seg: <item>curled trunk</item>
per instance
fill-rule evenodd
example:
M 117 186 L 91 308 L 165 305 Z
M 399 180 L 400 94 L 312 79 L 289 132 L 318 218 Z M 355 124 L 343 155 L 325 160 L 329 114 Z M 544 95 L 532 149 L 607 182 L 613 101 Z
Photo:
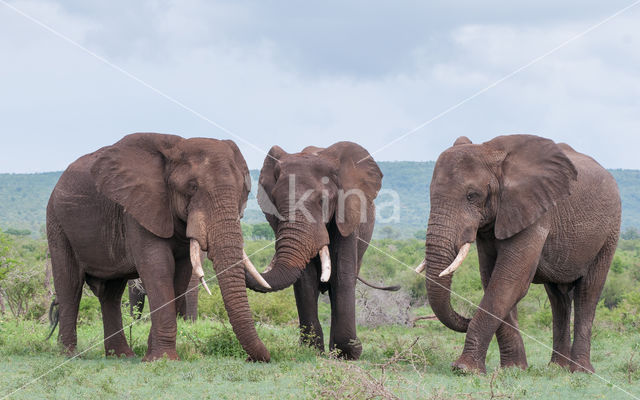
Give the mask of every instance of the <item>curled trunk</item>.
M 269 271 L 261 274 L 265 281 L 271 286 L 270 290 L 262 286 L 251 276 L 247 273 L 245 278 L 247 287 L 255 291 L 262 292 L 268 292 L 282 290 L 294 284 L 299 278 L 310 259 L 318 254 L 318 247 L 317 240 L 314 236 L 315 228 L 310 224 L 302 222 L 284 222 L 279 225 L 276 235 L 278 239 L 276 243 L 276 252 L 271 263 L 272 267 Z
M 454 260 L 457 249 L 445 238 L 428 233 L 426 243 L 426 270 L 427 278 L 426 282 L 428 298 L 429 303 L 434 313 L 441 322 L 450 329 L 460 332 L 466 332 L 470 321 L 455 311 L 451 304 L 451 291 L 452 275 L 439 276 Z

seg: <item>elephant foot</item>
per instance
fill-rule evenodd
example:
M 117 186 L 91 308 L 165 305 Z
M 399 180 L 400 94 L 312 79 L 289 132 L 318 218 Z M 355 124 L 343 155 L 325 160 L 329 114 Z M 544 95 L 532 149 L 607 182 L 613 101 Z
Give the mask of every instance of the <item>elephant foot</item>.
M 511 368 L 515 367 L 520 369 L 525 370 L 528 368 L 528 364 L 526 360 L 511 360 L 507 361 L 501 362 L 501 368 Z
M 74 357 L 77 355 L 76 346 L 77 345 L 69 345 L 67 346 L 63 345 L 63 347 L 61 351 L 61 354 L 67 357 Z
M 452 370 L 456 372 L 465 373 L 479 373 L 484 374 L 486 373 L 486 369 L 484 361 L 477 360 L 472 357 L 462 354 L 452 365 Z
M 500 362 L 501 368 L 509 368 L 516 367 L 525 370 L 528 368 L 528 364 L 526 355 L 523 347 L 508 353 L 501 353 L 500 358 L 501 364 Z
M 551 358 L 551 360 L 549 364 L 555 364 L 561 367 L 565 368 L 569 368 L 573 364 L 569 356 L 565 356 L 554 353 Z
M 179 356 L 175 350 L 166 350 L 164 351 L 153 351 L 145 355 L 142 360 L 144 362 L 149 362 L 159 360 L 165 358 L 165 357 L 170 360 L 180 360 Z
M 361 355 L 362 351 L 362 346 L 358 339 L 354 339 L 347 344 L 343 345 L 336 344 L 334 349 L 339 351 L 337 353 L 338 358 L 346 360 L 352 360 L 354 361 L 359 359 Z
M 571 362 L 569 367 L 571 372 L 595 373 L 595 370 L 590 361 L 591 360 L 585 359 L 578 359 L 574 361 L 576 362 Z
M 134 357 L 136 356 L 134 352 L 127 346 L 126 347 L 112 348 L 105 351 L 107 357 L 118 357 L 118 358 L 122 357 L 129 358 Z
M 324 341 L 322 336 L 317 335 L 313 333 L 302 333 L 300 336 L 300 345 L 309 347 L 314 348 L 320 353 L 324 353 Z

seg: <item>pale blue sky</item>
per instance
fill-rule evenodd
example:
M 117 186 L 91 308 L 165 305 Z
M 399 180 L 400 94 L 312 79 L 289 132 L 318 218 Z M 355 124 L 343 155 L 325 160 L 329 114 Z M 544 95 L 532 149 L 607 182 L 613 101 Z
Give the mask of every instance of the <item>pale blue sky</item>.
M 633 2 L 588 0 L 522 2 L 504 1 L 333 1 L 323 2 L 186 0 L 182 1 L 7 1 L 12 5 L 267 152 L 274 143 L 293 153 L 310 144 L 324 146 L 343 139 L 358 142 L 372 152 Z M 50 33 L 0 2 L 0 172 L 27 172 L 61 170 L 78 157 L 138 130 L 235 139 L 252 169 L 260 167 L 265 155 Z M 611 168 L 640 168 L 640 4 L 399 142 L 374 154 L 376 160 L 433 160 L 461 134 L 479 143 L 504 133 L 532 133 L 567 142 Z

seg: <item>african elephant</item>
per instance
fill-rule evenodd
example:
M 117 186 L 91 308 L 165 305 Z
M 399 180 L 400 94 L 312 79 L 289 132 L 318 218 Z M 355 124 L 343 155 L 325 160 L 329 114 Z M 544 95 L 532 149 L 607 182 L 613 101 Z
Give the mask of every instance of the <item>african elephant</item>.
M 134 356 L 122 332 L 121 299 L 127 280 L 140 277 L 148 293 L 152 325 L 148 340 L 148 349 L 142 361 L 151 361 L 165 356 L 176 360 L 176 311 L 184 300 L 182 296 L 193 272 L 208 290 L 204 281 L 200 252 L 207 251 L 215 269 L 226 310 L 236 336 L 251 359 L 265 361 L 270 359 L 269 353 L 257 335 L 247 299 L 244 277 L 243 244 L 240 222 L 250 188 L 248 171 L 244 158 L 233 141 L 201 138 L 185 139 L 178 136 L 152 133 L 137 133 L 126 136 L 118 142 L 81 157 L 65 170 L 54 189 L 47 206 L 47 232 L 60 319 L 59 340 L 68 353 L 74 353 L 77 341 L 76 323 L 83 282 L 87 282 L 100 301 L 104 328 L 106 354 Z
M 337 349 L 343 358 L 358 359 L 363 349 L 356 335 L 355 316 L 355 287 L 364 254 L 371 238 L 375 219 L 374 201 L 381 186 L 382 174 L 375 162 L 364 148 L 352 142 L 339 142 L 327 148 L 308 147 L 298 154 L 289 154 L 277 146 L 273 146 L 264 161 L 259 180 L 258 201 L 276 236 L 276 253 L 262 277 L 273 291 L 283 289 L 293 284 L 299 318 L 301 341 L 324 351 L 323 333 L 318 317 L 318 293 L 328 290 L 331 303 L 330 350 Z M 247 285 L 250 289 L 263 292 L 268 291 L 251 276 L 246 273 Z
M 517 318 L 517 303 L 526 294 L 531 283 L 544 283 L 551 304 L 553 323 L 553 350 L 551 362 L 570 367 L 571 371 L 594 371 L 590 358 L 591 329 L 597 304 L 613 257 L 619 235 L 621 216 L 621 202 L 615 179 L 593 159 L 574 150 L 568 145 L 531 135 L 498 136 L 484 144 L 474 144 L 466 137 L 458 138 L 453 146 L 442 153 L 436 163 L 430 189 L 431 208 L 426 239 L 425 260 L 416 271 L 426 268 L 428 300 L 437 318 L 454 331 L 467 332 L 463 353 L 452 366 L 457 369 L 484 372 L 487 347 L 495 333 L 499 345 L 501 366 L 528 367 Z M 471 320 L 459 315 L 452 307 L 450 301 L 452 273 L 461 263 L 474 240 L 477 246 L 484 296 Z M 574 338 L 571 344 L 570 327 L 572 299 L 574 303 Z
M 199 279 L 196 274 L 192 274 L 184 295 L 184 301 L 177 305 L 176 311 L 178 316 L 182 316 L 185 320 L 194 321 L 198 318 L 198 305 Z M 128 281 L 129 307 L 131 316 L 135 318 L 140 318 L 145 304 L 146 290 L 139 279 Z

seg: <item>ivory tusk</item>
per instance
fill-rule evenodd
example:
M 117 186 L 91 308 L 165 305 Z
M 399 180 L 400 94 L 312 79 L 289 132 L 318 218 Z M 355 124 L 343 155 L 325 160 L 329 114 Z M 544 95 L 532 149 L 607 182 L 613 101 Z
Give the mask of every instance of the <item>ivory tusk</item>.
M 415 268 L 415 272 L 419 274 L 420 274 L 425 270 L 426 266 L 426 258 Z
M 467 243 L 461 247 L 458 254 L 454 260 L 449 267 L 448 267 L 439 274 L 439 278 L 453 273 L 457 269 L 458 269 L 468 254 L 472 243 Z
M 271 289 L 271 287 L 268 283 L 257 270 L 253 264 L 244 250 L 243 251 L 243 255 L 244 267 L 255 280 L 262 286 L 268 289 Z
M 204 278 L 204 276 L 203 276 L 199 278 L 199 280 L 202 285 L 206 291 L 209 295 L 213 295 L 212 294 Z
M 190 257 L 194 274 L 199 278 L 199 280 L 209 295 L 211 295 L 211 292 L 206 283 L 202 266 L 201 257 L 201 248 L 198 241 L 195 239 L 190 239 Z
M 321 261 L 321 276 L 320 278 L 321 282 L 328 282 L 330 278 L 331 272 L 331 261 L 328 246 L 323 246 L 319 252 L 319 254 Z

